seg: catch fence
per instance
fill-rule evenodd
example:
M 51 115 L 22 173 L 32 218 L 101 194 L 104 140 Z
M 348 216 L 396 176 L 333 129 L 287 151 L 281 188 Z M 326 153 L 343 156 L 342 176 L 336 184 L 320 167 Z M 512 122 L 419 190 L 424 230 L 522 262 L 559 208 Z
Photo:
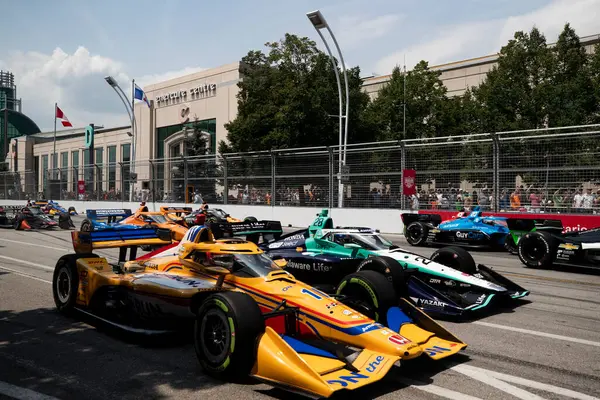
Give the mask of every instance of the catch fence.
M 125 201 L 153 201 L 167 203 L 200 203 L 205 200 L 213 204 L 338 207 L 340 188 L 343 188 L 343 207 L 454 210 L 479 206 L 485 210 L 522 212 L 529 211 L 595 213 L 600 207 L 600 124 L 561 128 L 480 134 L 347 145 L 345 166 L 340 169 L 340 146 L 306 148 L 139 161 L 134 164 L 126 163 L 99 164 L 77 168 L 66 168 L 36 173 L 32 171 L 0 173 L 0 198 L 24 199 L 45 196 L 56 200 Z M 415 170 L 416 196 L 404 196 L 402 190 L 402 172 L 405 168 Z M 84 184 L 83 191 L 77 185 L 81 180 Z

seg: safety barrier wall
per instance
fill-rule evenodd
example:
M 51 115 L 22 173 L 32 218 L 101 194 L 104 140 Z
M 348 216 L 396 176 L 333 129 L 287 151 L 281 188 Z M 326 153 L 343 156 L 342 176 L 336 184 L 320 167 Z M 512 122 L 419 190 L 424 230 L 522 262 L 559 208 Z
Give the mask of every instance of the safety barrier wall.
M 540 213 L 502 213 L 484 212 L 482 216 L 493 216 L 510 218 L 533 219 L 556 219 L 561 221 L 563 226 L 563 232 L 587 230 L 600 227 L 600 215 L 570 214 Z M 429 211 L 419 211 L 419 214 L 437 214 L 441 216 L 443 221 L 452 219 L 459 213 L 455 211 L 439 211 L 435 212 Z
M 403 211 L 395 209 L 355 209 L 347 208 L 339 209 L 335 208 L 328 210 L 336 226 L 360 226 L 378 229 L 384 233 L 399 234 L 403 232 L 403 226 L 400 215 Z M 275 220 L 280 221 L 284 227 L 290 226 L 299 228 L 306 227 L 314 220 L 316 216 L 323 208 L 313 207 L 282 207 L 235 205 L 227 205 L 222 208 L 234 217 L 243 218 L 249 216 L 253 216 L 260 220 Z M 84 215 L 87 209 L 130 209 L 134 211 L 138 209 L 140 204 L 136 202 L 84 201 L 70 201 L 66 200 L 59 202 L 59 205 L 66 208 L 73 206 L 80 214 Z M 150 211 L 158 211 L 160 206 L 167 205 L 173 207 L 188 207 L 192 206 L 196 209 L 199 205 L 179 203 L 151 203 L 146 203 Z M 24 200 L 0 200 L 0 205 L 26 205 Z M 215 208 L 221 208 L 218 204 Z

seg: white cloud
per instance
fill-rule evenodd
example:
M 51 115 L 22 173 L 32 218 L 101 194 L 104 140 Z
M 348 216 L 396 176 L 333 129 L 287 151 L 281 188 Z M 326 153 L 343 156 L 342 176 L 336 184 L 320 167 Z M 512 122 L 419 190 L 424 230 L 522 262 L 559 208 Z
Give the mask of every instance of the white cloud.
M 131 76 L 125 72 L 124 64 L 109 58 L 92 54 L 84 47 L 80 47 L 70 55 L 60 48 L 56 48 L 51 54 L 35 52 L 18 52 L 5 59 L 0 61 L 0 66 L 14 73 L 18 94 L 23 103 L 23 112 L 34 120 L 43 131 L 53 130 L 53 110 L 56 101 L 74 126 L 84 126 L 91 122 L 108 127 L 128 124 L 128 118 L 122 103 L 103 78 L 108 75 L 114 76 L 128 96 L 131 85 Z M 159 74 L 142 76 L 136 80 L 140 86 L 198 71 L 202 68 L 190 68 Z
M 145 75 L 136 80 L 136 83 L 141 87 L 161 82 L 183 76 L 206 70 L 208 68 L 196 67 L 187 67 L 181 70 L 165 72 L 167 73 Z
M 344 16 L 339 19 L 339 25 L 332 28 L 340 32 L 336 36 L 339 38 L 340 44 L 343 48 L 353 48 L 367 41 L 385 36 L 396 26 L 403 16 L 396 14 L 390 14 L 388 15 L 383 15 L 370 18 L 363 16 Z
M 461 60 L 465 58 L 476 57 L 495 53 L 513 37 L 516 30 L 528 31 L 536 25 L 546 36 L 548 42 L 554 42 L 562 30 L 565 23 L 569 22 L 580 36 L 598 33 L 598 26 L 597 22 L 600 9 L 600 0 L 554 0 L 550 4 L 525 14 L 499 19 L 484 21 L 476 21 L 454 26 L 443 26 L 436 30 L 430 39 L 395 52 L 379 60 L 376 64 L 376 71 L 381 74 L 389 74 L 396 65 L 402 65 L 406 54 L 407 68 L 411 68 L 422 59 L 427 60 L 432 65 Z

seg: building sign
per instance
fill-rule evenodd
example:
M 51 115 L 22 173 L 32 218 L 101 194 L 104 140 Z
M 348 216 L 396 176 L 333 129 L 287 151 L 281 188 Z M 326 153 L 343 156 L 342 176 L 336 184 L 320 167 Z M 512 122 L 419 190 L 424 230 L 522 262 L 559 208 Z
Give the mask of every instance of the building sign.
M 206 84 L 190 88 L 186 90 L 180 90 L 156 96 L 155 101 L 158 106 L 163 106 L 175 104 L 184 101 L 191 101 L 216 96 L 216 89 L 217 85 L 213 83 L 210 84 Z

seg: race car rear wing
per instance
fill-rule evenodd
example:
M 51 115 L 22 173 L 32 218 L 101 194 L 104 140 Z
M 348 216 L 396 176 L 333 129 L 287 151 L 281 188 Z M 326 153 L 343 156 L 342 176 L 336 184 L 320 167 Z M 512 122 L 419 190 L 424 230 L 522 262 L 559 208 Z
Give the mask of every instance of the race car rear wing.
M 124 218 L 128 217 L 132 215 L 131 209 L 98 209 L 94 210 L 86 210 L 86 214 L 88 219 L 92 220 L 96 220 L 100 219 L 121 217 Z
M 219 222 L 207 224 L 215 236 L 216 238 L 242 236 L 246 236 L 249 241 L 257 242 L 261 235 L 281 235 L 283 232 L 282 226 L 280 221 L 247 221 L 243 222 Z
M 401 216 L 402 221 L 405 227 L 406 227 L 412 223 L 417 221 L 419 222 L 430 223 L 434 225 L 439 225 L 442 221 L 442 217 L 438 214 L 424 214 L 406 213 L 402 213 Z
M 125 261 L 127 248 L 131 250 L 130 259 L 136 259 L 137 247 L 144 245 L 159 246 L 165 246 L 172 243 L 171 233 L 169 229 L 141 228 L 142 229 L 122 230 L 116 230 L 108 229 L 99 231 L 85 232 L 77 231 L 71 232 L 73 247 L 76 253 L 91 253 L 95 250 L 103 249 L 120 248 L 119 261 Z
M 164 214 L 164 213 L 171 214 L 176 214 L 177 216 L 181 216 L 181 214 L 189 214 L 193 212 L 193 211 L 192 207 L 177 207 L 161 206 L 160 208 L 160 212 Z

